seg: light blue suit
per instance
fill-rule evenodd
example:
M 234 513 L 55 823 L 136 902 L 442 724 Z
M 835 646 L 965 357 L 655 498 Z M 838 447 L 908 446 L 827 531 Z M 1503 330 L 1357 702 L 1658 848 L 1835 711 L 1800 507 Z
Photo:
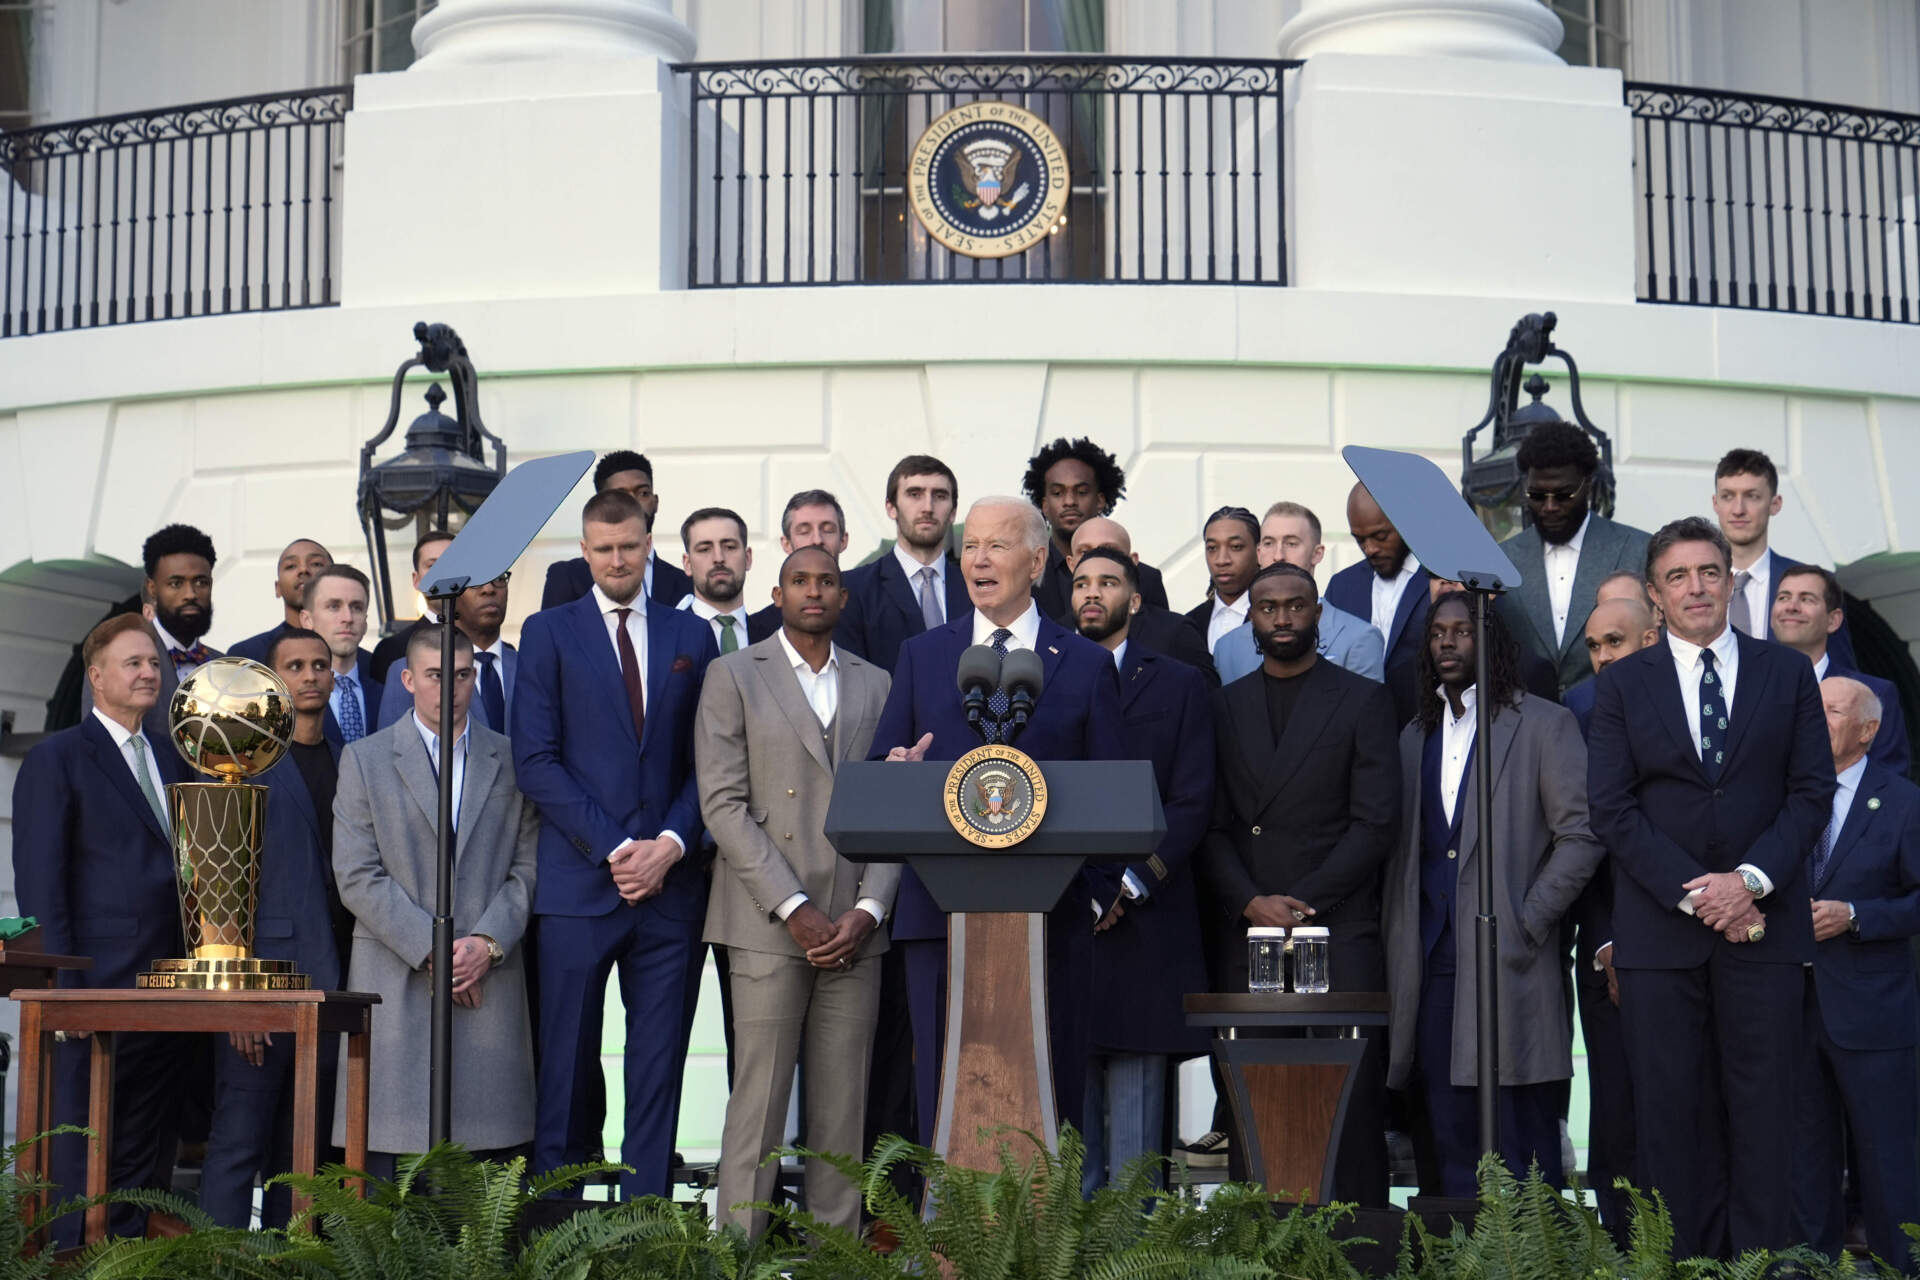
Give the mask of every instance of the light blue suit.
M 1369 622 L 1333 605 L 1322 599 L 1317 653 L 1332 663 L 1356 674 L 1384 683 L 1385 666 L 1383 637 Z M 1251 673 L 1261 665 L 1249 621 L 1223 636 L 1214 649 L 1213 657 L 1223 685 Z

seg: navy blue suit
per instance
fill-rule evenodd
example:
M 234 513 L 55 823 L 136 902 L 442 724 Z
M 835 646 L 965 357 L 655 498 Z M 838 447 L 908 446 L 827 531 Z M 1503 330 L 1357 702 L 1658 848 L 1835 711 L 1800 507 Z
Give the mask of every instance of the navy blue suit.
M 1882 1258 L 1904 1269 L 1908 1243 L 1899 1225 L 1920 1219 L 1920 1170 L 1913 1136 L 1920 1119 L 1916 1085 L 1916 1046 L 1920 1046 L 1920 991 L 1908 942 L 1920 932 L 1920 789 L 1877 762 L 1868 763 L 1822 875 L 1811 887 L 1813 898 L 1848 902 L 1854 907 L 1856 930 L 1816 943 L 1807 998 L 1807 1059 L 1802 1068 L 1802 1094 L 1793 1112 L 1798 1117 L 1800 1160 L 1794 1167 L 1802 1236 L 1828 1255 L 1838 1254 L 1844 1233 L 1842 1168 L 1850 1169 L 1862 1195 L 1869 1246 Z M 1842 1151 L 1841 1132 L 1849 1133 L 1848 1150 Z
M 320 823 L 311 794 L 296 763 L 285 758 L 260 780 L 269 788 L 263 857 L 256 917 L 255 953 L 263 958 L 289 960 L 319 989 L 337 990 L 344 974 L 333 928 L 337 898 L 331 890 L 330 851 L 322 846 Z M 235 1051 L 226 1037 L 216 1037 L 214 1055 L 214 1105 L 201 1182 L 201 1207 L 222 1226 L 245 1227 L 250 1224 L 253 1183 L 292 1169 L 293 1094 L 293 1038 L 282 1034 L 267 1047 L 264 1064 L 256 1068 Z M 325 1037 L 320 1048 L 319 1115 L 331 1120 L 338 1037 Z M 283 1185 L 267 1191 L 261 1225 L 284 1226 L 290 1214 L 290 1190 Z M 337 763 L 340 749 L 337 739 L 327 740 Z
M 1846 667 L 1830 657 L 1826 678 L 1841 676 L 1858 681 L 1868 687 L 1881 702 L 1882 716 L 1879 729 L 1867 752 L 1869 759 L 1903 778 L 1909 774 L 1911 765 L 1911 750 L 1898 690 L 1891 681 Z
M 1420 653 L 1426 643 L 1425 622 L 1430 603 L 1429 597 L 1432 575 L 1423 567 L 1415 570 L 1400 599 L 1385 644 L 1386 683 L 1393 695 L 1396 724 L 1403 725 L 1413 718 L 1418 708 L 1417 679 L 1395 677 L 1396 670 L 1406 666 L 1417 672 Z M 1365 559 L 1332 574 L 1322 599 L 1366 622 L 1372 619 L 1372 587 L 1377 575 Z
M 268 630 L 246 638 L 230 646 L 226 655 L 246 658 L 268 666 L 268 656 L 274 642 L 293 626 L 283 620 Z
M 1045 672 L 1045 685 L 1024 732 L 1013 744 L 1037 761 L 1125 758 L 1127 747 L 1111 653 L 1041 615 L 1034 647 Z M 872 758 L 883 759 L 892 747 L 912 747 L 926 732 L 934 734 L 924 759 L 950 762 L 981 743 L 968 725 L 955 679 L 960 654 L 973 643 L 974 618 L 969 615 L 910 639 L 900 647 L 891 689 L 872 740 Z M 1048 920 L 1049 1010 L 1056 1096 L 1060 1118 L 1081 1127 L 1085 1085 L 1093 915 L 1088 898 L 1099 898 L 1103 913 L 1115 894 L 1111 876 L 1089 867 L 1070 887 Z M 891 924 L 892 941 L 905 949 L 922 1139 L 931 1140 L 943 1036 L 947 920 L 910 867 L 903 875 Z
M 568 603 L 590 593 L 593 585 L 591 573 L 583 556 L 549 564 L 543 588 L 541 609 L 546 610 Z M 653 558 L 652 586 L 648 598 L 670 607 L 677 606 L 681 599 L 692 593 L 692 581 L 686 573 L 656 554 Z
M 529 617 L 524 627 L 513 707 L 515 769 L 520 789 L 540 810 L 538 874 L 533 905 L 539 958 L 540 1072 L 535 1161 L 540 1171 L 599 1155 L 599 1136 L 582 1123 L 576 1097 L 592 1097 L 577 1081 L 599 1069 L 601 1014 L 608 975 L 618 967 L 627 1023 L 625 1066 L 626 1110 L 622 1186 L 627 1195 L 667 1195 L 683 1064 L 680 1046 L 688 966 L 705 915 L 705 873 L 697 858 L 702 831 L 691 734 L 705 669 L 718 654 L 710 625 L 693 615 L 650 601 L 646 609 L 644 737 L 636 737 L 616 649 L 593 594 Z M 670 829 L 689 853 L 668 871 L 657 896 L 625 908 L 605 863 L 628 839 L 654 839 Z
M 1644 1176 L 1668 1198 L 1674 1217 L 1676 1254 L 1715 1256 L 1794 1243 L 1790 1171 L 1799 1159 L 1791 1123 L 1762 1119 L 1789 1113 L 1795 1099 L 1804 984 L 1800 966 L 1814 957 L 1805 857 L 1828 820 L 1834 780 L 1826 722 L 1810 663 L 1786 647 L 1737 635 L 1738 659 L 1724 765 L 1712 780 L 1702 764 L 1671 648 L 1664 641 L 1617 660 L 1599 674 L 1589 734 L 1589 795 L 1592 826 L 1611 856 L 1614 892 L 1612 922 L 1626 1047 L 1634 1079 L 1660 1085 L 1636 1090 L 1637 1145 Z M 1678 909 L 1685 883 L 1707 872 L 1732 872 L 1742 863 L 1758 866 L 1774 891 L 1756 901 L 1767 926 L 1763 941 L 1733 944 Z M 1737 1138 L 1724 1127 L 1728 1116 L 1740 1127 Z
M 835 643 L 892 673 L 902 644 L 925 630 L 916 583 L 909 579 L 891 547 L 874 560 L 846 571 L 842 581 L 848 596 L 835 633 Z M 949 623 L 969 618 L 972 611 L 961 566 L 949 555 L 944 568 L 944 614 Z
M 154 959 L 182 954 L 181 920 L 169 838 L 107 729 L 89 712 L 78 726 L 53 734 L 29 751 L 19 769 L 13 793 L 12 854 L 18 910 L 40 922 L 40 945 L 49 953 L 91 956 L 91 970 L 61 972 L 61 987 L 129 988 Z M 170 1186 L 187 1037 L 124 1032 L 117 1040 L 110 1182 L 115 1189 Z M 71 1040 L 55 1049 L 53 1118 L 57 1124 L 85 1124 L 88 1092 L 88 1046 Z M 50 1174 L 66 1195 L 83 1194 L 84 1139 L 69 1136 L 52 1141 Z M 188 781 L 188 769 L 170 743 L 148 741 L 164 784 Z M 109 1220 L 115 1234 L 141 1233 L 146 1212 L 115 1205 Z M 78 1243 L 79 1218 L 70 1216 L 55 1227 L 55 1240 L 63 1247 Z

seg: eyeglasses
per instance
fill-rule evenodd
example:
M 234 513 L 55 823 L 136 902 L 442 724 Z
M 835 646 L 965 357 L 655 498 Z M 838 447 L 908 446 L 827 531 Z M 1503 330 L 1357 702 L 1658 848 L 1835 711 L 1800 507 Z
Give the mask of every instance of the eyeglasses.
M 1588 488 L 1591 481 L 1590 477 L 1571 489 L 1551 490 L 1527 489 L 1525 496 L 1530 503 L 1542 506 L 1552 503 L 1568 505 L 1576 501 Z
M 511 570 L 502 573 L 497 577 L 484 583 L 474 584 L 479 587 L 493 587 L 506 588 L 511 577 Z

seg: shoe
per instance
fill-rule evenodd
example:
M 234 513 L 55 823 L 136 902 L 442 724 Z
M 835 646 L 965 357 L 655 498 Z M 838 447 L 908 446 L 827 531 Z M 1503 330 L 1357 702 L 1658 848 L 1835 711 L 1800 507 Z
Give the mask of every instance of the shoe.
M 1211 1131 L 1190 1143 L 1180 1144 L 1177 1150 L 1179 1155 L 1190 1168 L 1223 1168 L 1227 1166 L 1231 1139 L 1222 1131 Z

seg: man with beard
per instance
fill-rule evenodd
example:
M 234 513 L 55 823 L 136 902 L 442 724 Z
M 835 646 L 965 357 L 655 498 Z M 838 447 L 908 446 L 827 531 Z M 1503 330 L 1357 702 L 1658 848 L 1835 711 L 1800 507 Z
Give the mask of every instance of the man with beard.
M 1217 688 L 1221 683 L 1213 658 L 1209 655 L 1202 629 L 1197 628 L 1182 615 L 1138 599 L 1128 626 L 1128 636 L 1153 650 L 1200 670 L 1209 688 Z M 1136 584 L 1141 566 L 1126 528 L 1109 517 L 1094 517 L 1083 521 L 1074 531 L 1069 559 L 1077 574 L 1078 559 L 1089 549 L 1100 546 L 1117 547 L 1129 556 L 1136 570 Z
M 204 663 L 223 654 L 202 642 L 213 621 L 212 572 L 216 560 L 215 547 L 208 536 L 193 526 L 173 523 L 153 533 L 143 545 L 143 597 L 152 603 L 151 625 L 163 655 L 156 701 L 144 712 L 143 727 L 154 742 L 172 741 L 168 709 L 178 684 Z M 95 708 L 91 679 L 81 696 L 82 724 Z
M 1186 614 L 1187 621 L 1204 634 L 1211 655 L 1222 640 L 1247 620 L 1248 606 L 1247 589 L 1258 570 L 1257 550 L 1260 539 L 1260 523 L 1245 507 L 1225 506 L 1210 515 L 1203 524 L 1203 544 L 1210 578 L 1208 598 Z
M 1318 658 L 1319 593 L 1310 573 L 1282 560 L 1259 572 L 1249 589 L 1254 634 L 1264 654 L 1261 670 L 1224 687 L 1214 695 L 1218 784 L 1211 827 L 1202 847 L 1201 865 L 1218 909 L 1205 929 L 1219 953 L 1220 991 L 1245 991 L 1247 927 L 1317 925 L 1329 928 L 1332 981 L 1342 990 L 1383 990 L 1386 977 L 1379 925 L 1381 872 L 1399 831 L 1399 772 L 1392 699 L 1383 685 Z M 1329 1197 L 1370 1205 L 1385 1204 L 1384 1057 L 1370 1047 L 1357 1073 Z
M 1166 1152 L 1166 1087 L 1170 1060 L 1203 1052 L 1206 1039 L 1184 1023 L 1183 995 L 1203 989 L 1206 979 L 1191 858 L 1210 821 L 1214 786 L 1214 741 L 1208 684 L 1195 669 L 1152 650 L 1131 634 L 1140 606 L 1132 554 L 1120 545 L 1083 548 L 1076 557 L 1074 587 L 1078 632 L 1111 652 L 1120 678 L 1121 715 L 1129 751 L 1152 760 L 1166 818 L 1166 833 L 1152 856 L 1125 868 L 1121 898 L 1097 927 L 1093 944 L 1092 1045 L 1085 1114 L 1087 1147 L 1084 1185 L 1095 1188 L 1141 1154 Z M 1082 523 L 1079 535 L 1101 520 Z
M 783 557 L 804 546 L 820 546 L 837 560 L 847 551 L 849 537 L 844 510 L 834 494 L 821 488 L 798 491 L 789 498 L 782 512 L 780 545 Z M 769 636 L 781 628 L 782 620 L 778 604 L 769 604 L 753 614 L 751 619 L 759 634 Z
M 1024 494 L 1044 515 L 1050 534 L 1046 566 L 1033 591 L 1043 615 L 1071 626 L 1072 572 L 1068 559 L 1074 532 L 1085 519 L 1111 514 L 1125 493 L 1125 473 L 1113 456 L 1086 437 L 1072 440 L 1062 437 L 1043 447 L 1031 460 L 1022 482 Z M 1135 562 L 1142 602 L 1162 609 L 1170 607 L 1160 572 L 1149 565 Z
M 467 587 L 455 601 L 453 623 L 472 642 L 476 667 L 476 686 L 470 714 L 475 724 L 511 736 L 510 711 L 517 676 L 518 654 L 515 646 L 500 637 L 508 605 L 509 570 L 491 581 Z M 407 665 L 404 657 L 390 669 L 383 692 L 380 723 L 382 729 L 403 719 L 413 708 L 413 699 L 400 677 Z M 434 549 L 444 554 L 445 544 Z M 431 568 L 430 560 L 420 572 Z
M 1326 602 L 1366 620 L 1380 633 L 1384 644 L 1387 682 L 1392 688 L 1396 723 L 1404 725 L 1417 712 L 1417 680 L 1409 672 L 1403 680 L 1395 680 L 1396 669 L 1417 668 L 1430 600 L 1430 577 L 1367 489 L 1357 482 L 1348 496 L 1347 513 L 1351 533 L 1365 561 L 1337 571 L 1329 581 L 1325 595 Z
M 1263 519 L 1255 558 L 1260 568 L 1284 560 L 1312 573 L 1325 555 L 1320 519 L 1307 507 L 1284 500 L 1271 506 Z M 1348 670 L 1376 680 L 1385 680 L 1385 644 L 1383 636 L 1366 621 L 1322 599 L 1317 650 L 1320 656 Z M 1250 621 L 1224 636 L 1216 646 L 1214 660 L 1226 682 L 1252 672 L 1263 658 L 1253 639 Z
M 1535 428 L 1521 444 L 1516 460 L 1526 479 L 1526 501 L 1532 523 L 1502 545 L 1523 578 L 1518 587 L 1500 598 L 1497 605 L 1521 647 L 1555 668 L 1560 694 L 1593 676 L 1585 645 L 1585 625 L 1601 582 L 1616 570 L 1644 567 L 1647 534 L 1591 511 L 1594 482 L 1600 461 L 1597 449 L 1582 429 L 1568 423 L 1548 423 Z
M 752 550 L 747 545 L 747 525 L 742 517 L 730 509 L 711 507 L 695 511 L 682 523 L 683 563 L 693 585 L 692 592 L 676 607 L 693 613 L 712 625 L 720 654 L 724 655 L 769 637 L 773 633 L 762 625 L 761 614 L 749 615 L 742 601 L 746 577 L 752 566 Z
M 334 564 L 330 552 L 315 540 L 302 538 L 292 541 L 282 552 L 277 563 L 274 596 L 282 604 L 283 618 L 275 626 L 235 643 L 228 651 L 231 655 L 243 657 L 265 664 L 274 641 L 289 630 L 304 629 L 301 617 L 307 584 L 322 570 Z
M 645 455 L 623 448 L 603 455 L 594 470 L 594 492 L 618 491 L 630 495 L 642 506 L 649 535 L 657 516 L 660 498 L 654 487 L 652 465 Z M 584 556 L 553 563 L 548 568 L 540 605 L 542 610 L 563 605 L 590 593 L 594 581 Z M 683 571 L 650 553 L 644 571 L 643 590 L 649 598 L 674 607 L 691 592 L 692 585 Z
M 1777 468 L 1765 452 L 1739 447 L 1724 454 L 1716 465 L 1712 506 L 1718 525 L 1732 549 L 1734 575 L 1733 594 L 1729 606 L 1729 623 L 1735 630 L 1764 639 L 1775 639 L 1771 615 L 1785 572 L 1802 564 L 1770 549 L 1770 521 L 1783 507 Z M 1856 666 L 1849 630 L 1843 617 L 1840 629 L 1828 640 L 1826 648 L 1843 670 Z
M 835 643 L 891 673 L 904 640 L 963 616 L 971 607 L 957 560 L 945 551 L 957 508 L 957 480 L 944 462 L 929 455 L 910 455 L 897 462 L 888 478 L 885 511 L 897 528 L 893 549 L 845 573 L 847 602 L 836 631 Z

